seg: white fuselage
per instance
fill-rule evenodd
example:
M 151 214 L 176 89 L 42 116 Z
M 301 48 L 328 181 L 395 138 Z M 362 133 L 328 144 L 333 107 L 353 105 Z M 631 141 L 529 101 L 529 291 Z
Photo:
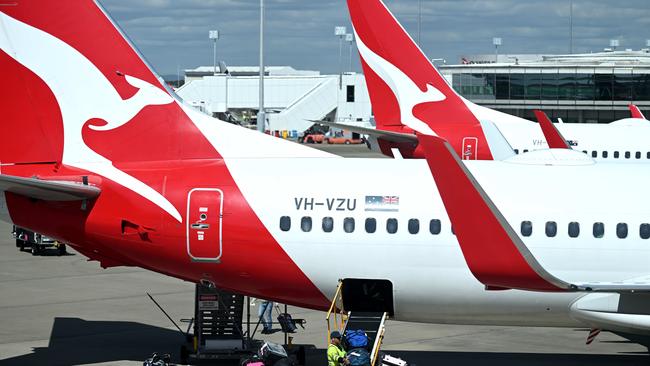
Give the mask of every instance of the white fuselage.
M 227 165 L 250 205 L 281 246 L 323 293 L 332 297 L 339 278 L 366 278 L 391 280 L 394 286 L 396 318 L 401 320 L 448 323 L 576 326 L 570 315 L 570 304 L 583 295 L 576 293 L 541 293 L 518 291 L 486 291 L 469 271 L 425 160 L 349 159 L 301 159 L 297 167 L 291 159 L 227 159 Z M 532 221 L 532 236 L 522 238 L 542 265 L 553 274 L 568 281 L 611 281 L 631 279 L 647 274 L 650 267 L 650 241 L 639 238 L 639 224 L 650 221 L 650 197 L 644 193 L 650 183 L 650 171 L 642 165 L 605 163 L 568 166 L 527 165 L 510 162 L 473 161 L 466 164 L 519 235 L 522 221 Z M 399 204 L 387 204 L 382 208 L 394 211 L 375 211 L 376 207 L 365 202 L 371 196 L 397 196 Z M 594 238 L 591 225 L 601 221 L 606 229 L 602 238 Z M 557 234 L 554 238 L 545 236 L 546 221 L 556 221 Z M 624 240 L 616 236 L 616 225 L 625 222 L 630 231 Z M 579 222 L 580 232 L 574 239 L 568 235 L 569 222 Z M 367 218 L 376 219 L 376 232 L 368 233 L 364 225 Z M 429 232 L 430 220 L 441 220 L 440 234 Z M 387 219 L 397 219 L 398 230 L 392 234 L 387 231 Z M 280 227 L 281 216 L 290 216 L 291 227 L 285 232 Z M 333 230 L 326 233 L 322 226 L 325 217 L 333 218 Z M 308 233 L 301 229 L 302 217 L 311 218 L 312 226 Z M 418 219 L 420 231 L 411 234 L 408 227 L 411 219 Z M 345 218 L 354 219 L 354 230 L 344 231 Z
M 628 118 L 605 124 L 585 123 L 560 123 L 555 125 L 574 150 L 585 152 L 589 156 L 597 160 L 604 160 L 614 162 L 650 162 L 650 121 L 636 118 Z M 493 122 L 513 149 L 519 154 L 535 150 L 548 149 L 548 145 L 540 127 L 538 123 L 480 106 L 465 100 L 466 104 L 479 120 L 485 120 Z

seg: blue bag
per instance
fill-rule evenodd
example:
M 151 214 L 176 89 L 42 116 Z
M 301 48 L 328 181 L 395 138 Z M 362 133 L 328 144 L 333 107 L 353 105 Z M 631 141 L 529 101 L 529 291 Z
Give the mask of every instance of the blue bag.
M 350 349 L 367 347 L 368 343 L 368 337 L 364 330 L 348 330 L 345 334 L 346 340 L 348 345 Z

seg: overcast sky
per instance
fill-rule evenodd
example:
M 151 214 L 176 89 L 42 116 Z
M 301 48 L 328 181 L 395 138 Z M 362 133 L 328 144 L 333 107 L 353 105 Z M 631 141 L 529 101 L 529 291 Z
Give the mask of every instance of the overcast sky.
M 259 15 L 259 0 L 101 0 L 102 3 L 160 74 L 175 74 L 177 70 L 212 64 L 212 44 L 208 37 L 209 29 L 219 29 L 221 37 L 217 44 L 218 59 L 225 61 L 227 65 L 258 65 Z M 470 54 L 493 53 L 492 37 L 500 37 L 504 40 L 499 53 L 567 53 L 569 48 L 569 0 L 547 0 L 543 1 L 523 0 L 421 0 L 421 47 L 430 58 L 444 58 L 449 63 L 459 63 L 459 55 Z M 299 69 L 319 70 L 324 73 L 338 73 L 339 43 L 334 34 L 334 25 L 344 25 L 351 29 L 345 0 L 265 0 L 266 8 L 265 58 L 267 65 L 289 65 Z M 620 48 L 641 49 L 650 37 L 650 0 L 573 0 L 573 18 L 574 52 L 598 51 L 608 46 L 610 39 L 620 39 Z M 417 38 L 418 0 L 385 0 L 386 4 L 413 37 Z M 348 69 L 348 46 L 343 45 L 343 71 Z M 358 55 L 353 48 L 352 69 L 359 71 Z

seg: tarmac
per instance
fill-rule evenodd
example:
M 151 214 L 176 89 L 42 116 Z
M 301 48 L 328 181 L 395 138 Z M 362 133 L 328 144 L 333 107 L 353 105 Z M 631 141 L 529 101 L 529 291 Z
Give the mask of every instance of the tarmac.
M 154 352 L 170 353 L 177 359 L 184 337 L 155 306 L 145 293 L 150 293 L 176 321 L 193 316 L 194 284 L 137 268 L 119 267 L 105 270 L 76 252 L 60 257 L 51 252 L 44 256 L 34 256 L 15 247 L 10 225 L 2 223 L 0 227 L 0 365 L 139 365 Z M 648 365 L 650 359 L 645 348 L 605 331 L 590 345 L 585 345 L 587 329 L 439 325 L 389 321 L 383 350 L 417 365 L 553 365 Z M 310 365 L 325 366 L 326 331 L 325 312 L 289 307 L 292 317 L 307 319 L 306 328 L 292 335 L 294 344 L 308 344 L 317 347 L 309 352 Z M 379 157 L 362 146 L 339 146 L 317 145 L 321 149 L 346 156 L 365 157 Z M 279 343 L 283 343 L 283 333 L 259 337 Z M 256 314 L 256 307 L 252 307 L 253 319 Z

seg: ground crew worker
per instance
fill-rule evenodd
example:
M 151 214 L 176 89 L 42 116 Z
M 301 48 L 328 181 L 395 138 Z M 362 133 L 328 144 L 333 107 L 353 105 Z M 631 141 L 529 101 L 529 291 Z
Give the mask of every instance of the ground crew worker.
M 333 331 L 330 335 L 331 342 L 328 347 L 327 354 L 328 366 L 335 366 L 348 365 L 349 361 L 346 357 L 346 352 L 343 348 L 341 344 L 341 333 L 338 331 Z

